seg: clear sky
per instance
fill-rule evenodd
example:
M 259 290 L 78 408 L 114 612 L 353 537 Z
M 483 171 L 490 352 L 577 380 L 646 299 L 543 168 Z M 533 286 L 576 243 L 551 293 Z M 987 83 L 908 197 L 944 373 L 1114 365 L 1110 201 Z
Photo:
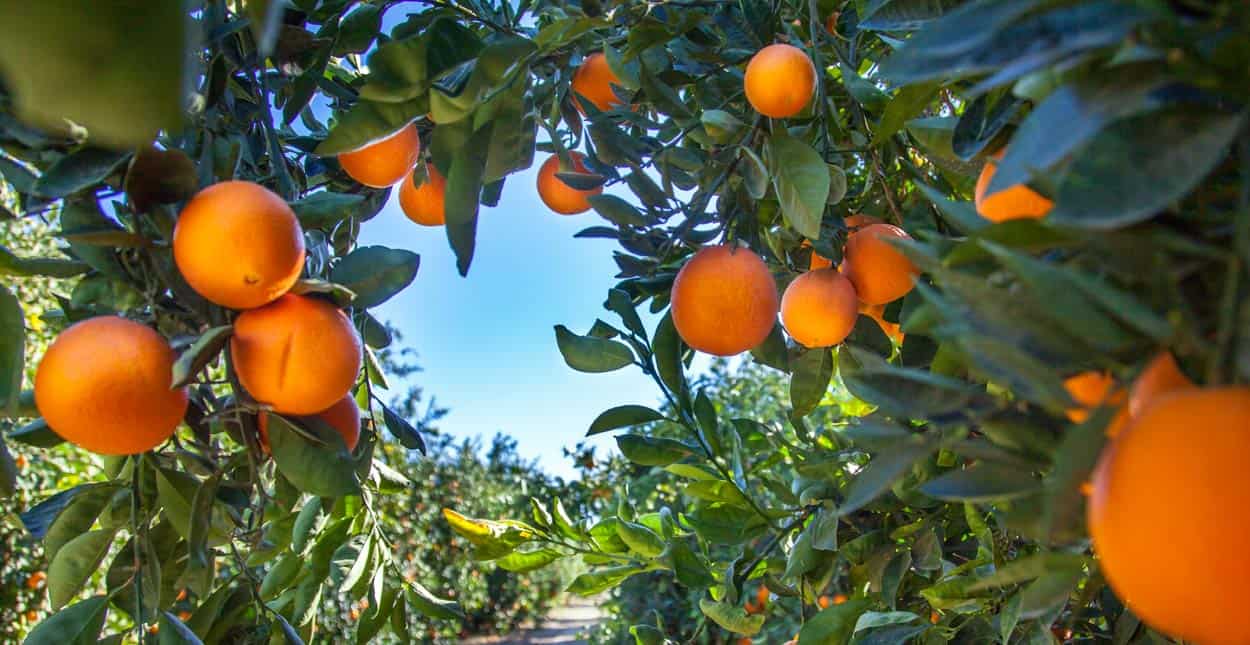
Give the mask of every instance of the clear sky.
M 532 168 L 509 177 L 497 208 L 481 208 L 475 256 L 468 277 L 460 278 L 443 229 L 412 224 L 399 209 L 396 190 L 385 209 L 362 227 L 360 243 L 405 248 L 421 255 L 420 270 L 411 286 L 375 310 L 375 314 L 397 326 L 404 335 L 404 344 L 417 350 L 422 371 L 411 378 L 450 411 L 439 427 L 454 436 L 490 436 L 500 430 L 516 438 L 522 456 L 538 459 L 547 471 L 569 477 L 575 472 L 560 447 L 575 445 L 601 411 L 624 403 L 656 404 L 660 395 L 653 382 L 633 367 L 606 374 L 584 374 L 566 366 L 555 344 L 553 325 L 564 324 L 577 333 L 585 333 L 597 316 L 616 324 L 615 315 L 601 308 L 608 289 L 617 282 L 612 240 L 572 238 L 582 228 L 606 223 L 594 212 L 562 217 L 546 209 L 536 194 L 536 171 L 546 154 L 539 152 Z M 600 453 L 616 447 L 609 434 L 592 438 Z

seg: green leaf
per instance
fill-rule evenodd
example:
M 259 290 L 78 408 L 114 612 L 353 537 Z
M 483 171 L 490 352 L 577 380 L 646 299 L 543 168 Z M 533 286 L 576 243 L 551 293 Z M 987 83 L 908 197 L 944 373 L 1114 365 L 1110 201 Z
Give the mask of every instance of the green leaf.
M 701 538 L 715 544 L 742 544 L 759 535 L 767 526 L 764 520 L 753 511 L 736 505 L 724 504 L 699 505 L 698 507 L 686 517 L 687 521 Z
M 832 352 L 827 348 L 808 350 L 790 362 L 792 373 L 790 385 L 790 397 L 794 416 L 803 417 L 815 410 L 827 392 L 833 372 Z
M 9 275 L 25 277 L 34 276 L 43 276 L 55 278 L 67 278 L 82 274 L 90 270 L 90 266 L 80 261 L 58 258 L 30 258 L 18 257 L 5 247 L 0 246 L 0 275 Z
M 758 614 L 749 616 L 743 608 L 732 604 L 713 601 L 705 597 L 700 599 L 699 606 L 704 615 L 723 628 L 731 632 L 749 636 L 753 636 L 760 632 L 766 617 L 762 614 Z
M 914 464 L 927 457 L 937 450 L 937 444 L 930 437 L 916 437 L 915 440 L 900 444 L 888 450 L 878 453 L 854 478 L 847 490 L 845 499 L 837 511 L 844 516 L 861 508 L 888 490 L 894 482 L 905 474 Z
M 770 174 L 763 160 L 750 148 L 744 146 L 740 148 L 741 162 L 737 170 L 743 180 L 743 184 L 747 191 L 748 195 L 754 199 L 763 199 L 768 191 Z
M 480 197 L 484 180 L 485 165 L 494 126 L 487 126 L 471 134 L 463 145 L 453 152 L 447 176 L 447 185 L 445 191 L 446 234 L 456 256 L 458 272 L 463 276 L 467 274 L 473 257 Z
M 268 423 L 271 450 L 279 472 L 300 490 L 324 497 L 336 497 L 357 493 L 359 488 L 354 462 L 340 434 L 319 419 L 305 418 L 302 431 L 280 415 L 269 412 Z
M 663 415 L 648 407 L 639 405 L 622 405 L 608 410 L 600 414 L 592 423 L 586 436 L 590 436 L 604 432 L 626 427 L 630 427 L 665 419 Z
M 458 603 L 452 600 L 439 598 L 418 582 L 412 581 L 405 587 L 404 595 L 408 605 L 416 609 L 425 616 L 436 619 L 449 620 L 457 618 L 463 618 L 464 615 Z
M 779 131 L 769 139 L 767 151 L 768 165 L 783 213 L 790 226 L 798 233 L 811 239 L 819 239 L 820 227 L 830 188 L 830 177 L 828 168 L 821 156 L 806 143 Z
M 0 403 L 4 404 L 6 416 L 13 417 L 17 415 L 24 370 L 25 334 L 25 317 L 17 297 L 5 285 L 0 285 L 0 331 L 0 370 Z
M 97 519 L 115 497 L 119 489 L 117 485 L 85 485 L 72 489 L 75 493 L 68 498 L 64 506 L 58 510 L 42 536 L 44 541 L 45 556 L 51 560 L 67 544 L 75 538 L 89 531 L 95 524 Z
M 968 412 L 976 407 L 987 405 L 986 395 L 967 383 L 924 370 L 894 366 L 875 355 L 848 345 L 839 352 L 840 375 L 848 390 L 858 398 L 878 406 L 885 412 L 905 418 L 923 415 L 944 415 L 960 412 Z
M 175 362 L 172 369 L 172 381 L 171 388 L 178 388 L 188 385 L 219 353 L 233 333 L 233 327 L 228 325 L 211 328 L 206 331 L 186 350 L 179 357 Z
M 647 223 L 636 208 L 620 197 L 609 194 L 596 194 L 588 197 L 588 201 L 597 213 L 605 219 L 620 226 L 643 226 Z
M 563 557 L 560 552 L 549 548 L 543 548 L 533 551 L 516 551 L 495 561 L 496 565 L 505 570 L 515 573 L 528 573 L 542 568 Z
M 1089 563 L 1084 555 L 1059 552 L 1046 552 L 1026 556 L 1004 564 L 989 575 L 979 580 L 968 589 L 971 591 L 1013 585 L 1034 579 L 1052 572 L 1081 571 Z
M 869 601 L 862 598 L 855 598 L 838 605 L 834 605 L 822 610 L 804 624 L 799 633 L 798 645 L 831 645 L 848 643 L 854 632 L 857 621 L 870 605 Z
M 62 198 L 99 183 L 115 171 L 132 154 L 127 151 L 117 151 L 87 146 L 61 158 L 45 171 L 35 183 L 34 190 L 41 195 L 51 198 Z
M 81 5 L 58 2 L 36 2 L 11 5 L 6 13 L 6 24 L 21 27 L 7 30 L 0 42 L 0 69 L 20 119 L 55 131 L 64 128 L 66 118 L 86 128 L 93 143 L 121 149 L 150 143 L 159 130 L 180 132 L 186 106 L 184 100 L 190 50 L 190 19 L 182 2 L 155 3 L 138 12 L 130 5 L 102 5 L 93 7 L 90 21 L 82 21 Z M 107 65 L 101 64 L 101 56 L 107 54 Z
M 316 148 L 316 154 L 323 156 L 331 156 L 360 149 L 368 144 L 384 139 L 403 128 L 427 111 L 427 102 L 420 100 L 407 101 L 399 103 L 386 103 L 362 100 L 351 107 L 347 113 L 339 115 L 335 124 L 325 139 Z
M 294 553 L 288 553 L 280 557 L 269 570 L 261 581 L 259 591 L 261 599 L 270 600 L 277 598 L 279 594 L 288 588 L 295 579 L 304 563 L 301 557 Z
M 15 461 L 9 451 L 5 442 L 0 438 L 0 499 L 7 498 L 13 495 L 17 490 L 17 478 L 19 470 Z
M 335 265 L 330 274 L 330 280 L 346 287 L 356 294 L 354 306 L 363 309 L 371 308 L 386 301 L 406 287 L 416 276 L 420 262 L 419 256 L 410 251 L 379 246 L 368 246 L 355 249 Z
M 898 132 L 906 122 L 919 114 L 928 103 L 932 101 L 939 91 L 939 86 L 935 83 L 927 83 L 907 86 L 900 89 L 888 103 L 873 134 L 873 144 L 878 145 Z
M 951 470 L 920 485 L 920 491 L 935 498 L 947 501 L 987 502 L 987 501 L 1012 499 L 1032 494 L 1040 489 L 1041 481 L 1028 472 L 1021 471 L 1017 468 L 985 462 L 978 462 L 964 469 Z
M 418 430 L 400 415 L 393 411 L 390 407 L 383 404 L 384 422 L 387 428 L 391 433 L 405 448 L 419 450 L 422 454 L 426 454 L 426 445 Z
M 1224 158 L 1233 139 L 1244 121 L 1242 115 L 1215 112 L 1192 105 L 1182 105 L 1162 112 L 1142 115 L 1119 121 L 1100 133 L 1075 159 L 1059 185 L 1054 209 L 1047 217 L 1052 222 L 1097 229 L 1118 228 L 1146 220 L 1184 196 Z
M 652 348 L 657 371 L 661 379 L 670 392 L 679 397 L 686 389 L 681 360 L 683 343 L 674 326 L 670 310 L 665 312 L 664 316 L 658 324 L 654 336 Z
M 562 325 L 556 325 L 555 329 L 557 345 L 567 364 L 573 369 L 584 372 L 597 373 L 613 371 L 631 364 L 635 358 L 629 347 L 617 341 L 597 337 L 576 335 Z
M 691 446 L 676 440 L 656 437 L 625 434 L 616 437 L 617 445 L 626 458 L 635 463 L 648 466 L 666 466 L 693 454 L 694 450 Z
M 628 293 L 620 289 L 609 289 L 607 301 L 603 304 L 605 308 L 618 314 L 627 329 L 642 338 L 646 340 L 647 334 L 640 318 L 637 313 L 635 305 Z
M 362 4 L 343 16 L 339 23 L 338 37 L 334 51 L 334 55 L 344 55 L 350 53 L 361 53 L 368 49 L 378 34 L 382 23 L 382 6 L 370 4 Z
M 321 191 L 295 201 L 291 202 L 290 206 L 295 213 L 303 229 L 320 228 L 331 228 L 339 222 L 354 215 L 364 199 L 364 195 Z
M 59 610 L 67 605 L 84 587 L 90 578 L 98 569 L 112 542 L 115 531 L 102 529 L 88 532 L 75 537 L 62 547 L 50 563 L 48 571 L 48 588 L 49 598 L 53 609 Z
M 636 565 L 619 565 L 597 569 L 577 576 L 566 589 L 567 592 L 587 597 L 599 594 L 618 585 L 631 576 L 641 573 L 646 570 Z
M 161 611 L 159 623 L 159 635 L 160 645 L 176 645 L 180 644 L 193 645 L 202 645 L 201 639 L 186 625 L 176 616 L 168 611 Z
M 674 573 L 679 582 L 692 589 L 703 589 L 715 584 L 715 579 L 703 558 L 696 553 L 684 539 L 676 539 L 671 544 L 671 555 L 673 563 Z
M 13 431 L 6 436 L 7 438 L 24 444 L 42 448 L 50 448 L 65 443 L 64 439 L 55 433 L 41 417 Z M 23 416 L 19 410 L 18 416 Z
M 622 520 L 617 523 L 617 533 L 621 540 L 633 551 L 646 558 L 656 558 L 664 552 L 666 546 L 663 538 L 654 531 L 641 524 Z
M 23 641 L 23 645 L 94 645 L 99 642 L 99 634 L 104 625 L 108 610 L 109 598 L 103 595 L 96 595 L 66 608 L 49 617 L 35 627 Z

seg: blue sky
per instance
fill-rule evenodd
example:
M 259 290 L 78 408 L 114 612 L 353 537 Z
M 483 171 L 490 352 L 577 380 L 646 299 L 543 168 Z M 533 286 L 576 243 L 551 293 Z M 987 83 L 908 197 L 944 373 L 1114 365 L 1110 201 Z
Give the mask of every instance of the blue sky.
M 498 207 L 481 209 L 475 256 L 468 277 L 459 276 L 443 228 L 425 228 L 409 221 L 400 211 L 395 190 L 385 209 L 361 228 L 360 243 L 409 249 L 421 255 L 420 271 L 411 286 L 376 309 L 375 314 L 397 326 L 404 335 L 404 344 L 417 350 L 423 371 L 411 378 L 451 411 L 439 427 L 457 437 L 490 436 L 499 430 L 516 438 L 521 455 L 538 459 L 547 471 L 569 477 L 574 471 L 560 447 L 575 445 L 599 412 L 624 403 L 656 404 L 660 395 L 653 382 L 633 367 L 606 374 L 584 374 L 567 367 L 555 346 L 553 326 L 560 323 L 583 334 L 598 316 L 615 323 L 614 315 L 601 308 L 608 289 L 616 283 L 612 240 L 572 238 L 578 230 L 605 222 L 592 211 L 576 216 L 559 216 L 543 206 L 536 193 L 536 171 L 546 156 L 539 152 L 532 168 L 509 177 Z M 611 436 L 601 435 L 592 439 L 600 452 L 615 448 Z

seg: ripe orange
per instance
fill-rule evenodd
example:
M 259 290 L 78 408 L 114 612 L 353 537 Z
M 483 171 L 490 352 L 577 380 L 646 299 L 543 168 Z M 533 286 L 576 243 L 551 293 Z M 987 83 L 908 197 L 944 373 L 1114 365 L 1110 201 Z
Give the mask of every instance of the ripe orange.
M 1068 378 L 1064 381 L 1065 388 L 1070 396 L 1078 405 L 1066 411 L 1068 418 L 1075 423 L 1082 423 L 1088 418 L 1090 410 L 1105 404 L 1110 405 L 1119 405 L 1123 399 L 1123 392 L 1115 389 L 1115 380 L 1107 373 L 1103 372 L 1087 371 Z
M 848 599 L 847 595 L 840 593 L 835 594 L 832 600 L 834 605 L 839 605 L 845 603 Z
M 412 221 L 424 226 L 437 226 L 445 224 L 445 197 L 446 181 L 433 164 L 426 164 L 427 180 L 418 188 L 409 176 L 402 181 L 399 193 L 399 200 L 402 211 Z
M 831 34 L 837 34 L 837 22 L 840 16 L 840 12 L 835 11 L 828 16 L 825 23 L 826 30 Z
M 1044 217 L 1053 207 L 1053 202 L 1025 185 L 1019 184 L 987 196 L 986 191 L 992 178 L 996 172 L 996 159 L 1001 159 L 1005 151 L 1001 150 L 987 160 L 977 181 L 974 193 L 976 210 L 983 217 L 991 221 L 996 222 L 1018 219 L 1035 219 Z
M 768 605 L 770 598 L 770 593 L 766 585 L 762 585 L 757 589 L 756 596 L 757 604 L 762 608 Z
M 932 611 L 929 617 L 931 624 L 937 624 L 941 621 L 941 616 L 936 611 Z
M 129 455 L 143 453 L 167 441 L 183 418 L 188 404 L 186 389 L 170 389 L 175 354 L 163 337 L 147 326 L 116 316 L 100 316 L 76 323 L 61 333 L 48 348 L 36 370 L 35 397 L 38 409 L 50 428 L 67 441 L 93 452 L 106 455 Z
M 1140 415 L 1148 405 L 1162 395 L 1177 390 L 1195 387 L 1194 383 L 1180 370 L 1172 354 L 1166 351 L 1157 355 L 1140 374 L 1130 388 L 1128 403 L 1128 409 L 1131 416 Z
M 26 585 L 27 589 L 32 590 L 36 590 L 43 586 L 47 577 L 46 573 L 42 571 L 36 571 L 27 578 Z
M 1154 628 L 1194 643 L 1250 643 L 1250 612 L 1246 611 L 1245 581 L 1250 580 L 1250 516 L 1243 511 L 1250 506 L 1250 472 L 1244 463 L 1250 451 L 1250 388 L 1239 386 L 1178 391 L 1149 405 L 1104 453 L 1093 475 L 1093 491 L 1087 506 L 1087 522 L 1101 569 L 1114 591 L 1136 615 Z
M 918 272 L 913 263 L 887 240 L 894 239 L 912 239 L 904 230 L 890 224 L 876 223 L 857 229 L 848 236 L 844 252 L 845 259 L 844 264 L 846 273 L 853 284 L 859 299 L 869 305 L 885 304 L 904 296 L 914 288 L 914 275 Z
M 571 83 L 571 91 L 582 96 L 602 111 L 617 109 L 625 104 L 612 89 L 612 85 L 620 86 L 621 82 L 611 69 L 603 53 L 598 52 L 587 55 L 574 74 Z M 577 110 L 584 113 L 580 102 L 573 100 Z
M 692 348 L 711 354 L 725 356 L 735 355 L 755 347 L 767 337 L 776 322 L 778 307 L 778 297 L 775 282 L 766 264 L 751 249 L 713 246 L 700 249 L 679 271 L 671 291 L 671 311 L 673 323 L 682 339 Z
M 28 622 L 37 622 L 39 619 L 39 615 L 37 611 L 33 610 L 29 610 L 25 613 L 25 617 Z
M 560 170 L 559 155 L 553 155 L 541 166 L 537 180 L 537 190 L 542 201 L 554 212 L 564 215 L 580 214 L 592 208 L 587 198 L 602 193 L 602 186 L 587 190 L 579 190 L 569 186 L 555 176 Z M 585 156 L 577 151 L 568 151 L 572 172 L 589 173 L 583 161 Z
M 27 458 L 23 455 L 19 454 L 14 457 L 14 461 L 15 465 L 19 470 L 27 467 L 28 463 Z
M 230 344 L 231 357 L 240 382 L 252 397 L 283 414 L 306 415 L 319 413 L 339 401 L 353 387 L 362 362 L 361 344 L 355 329 L 343 312 L 327 301 L 311 297 L 287 294 L 267 306 L 242 313 L 236 320 Z
M 359 442 L 361 421 L 359 408 L 354 398 L 350 393 L 345 395 L 337 402 L 330 407 L 315 415 L 335 429 L 343 439 L 349 452 L 353 452 Z M 258 425 L 260 442 L 263 449 L 266 453 L 270 452 L 268 428 L 268 415 L 262 412 L 258 417 Z
M 296 282 L 303 267 L 305 249 L 302 229 L 293 211 L 282 198 L 259 184 L 245 181 L 226 181 L 207 187 L 190 200 L 180 213 L 173 236 L 174 258 L 179 270 L 190 286 L 203 297 L 219 305 L 235 309 L 249 309 L 269 303 L 287 291 Z
M 382 188 L 392 186 L 407 175 L 415 166 L 420 156 L 420 140 L 415 124 L 410 123 L 398 131 L 380 140 L 373 142 L 353 151 L 339 154 L 338 160 L 343 169 L 354 179 L 364 185 L 376 188 Z
M 830 597 L 825 595 L 821 595 L 818 599 L 817 603 L 819 607 L 823 609 L 831 606 L 832 602 Z
M 761 612 L 762 608 L 754 602 L 750 600 L 747 600 L 744 605 L 744 610 L 748 615 L 752 615 Z
M 763 48 L 752 57 L 747 66 L 744 78 L 744 85 L 746 97 L 754 109 L 763 115 L 774 118 L 787 118 L 799 113 L 810 102 L 815 90 L 816 70 L 810 58 L 799 48 L 785 44 L 774 44 Z
M 847 278 L 832 268 L 806 272 L 791 282 L 784 292 L 781 301 L 781 317 L 784 328 L 795 341 L 809 348 L 828 347 L 842 342 L 852 331 L 858 314 L 855 288 Z

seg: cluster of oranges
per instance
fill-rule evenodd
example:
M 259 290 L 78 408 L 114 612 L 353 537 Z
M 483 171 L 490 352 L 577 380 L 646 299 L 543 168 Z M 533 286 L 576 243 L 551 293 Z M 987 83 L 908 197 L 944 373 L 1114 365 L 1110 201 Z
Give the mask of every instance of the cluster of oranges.
M 898 331 L 880 317 L 885 305 L 907 294 L 914 287 L 915 266 L 890 241 L 910 238 L 902 229 L 859 214 L 845 220 L 850 231 L 845 245 L 843 264 L 835 270 L 828 260 L 813 254 L 809 270 L 791 282 L 779 300 L 773 276 L 764 262 L 751 250 L 720 245 L 701 249 L 681 268 L 671 289 L 672 318 L 679 335 L 692 349 L 728 357 L 756 347 L 770 334 L 780 310 L 783 327 L 796 342 L 811 348 L 834 346 L 848 337 L 862 308 L 876 319 L 888 333 Z
M 1069 378 L 1064 384 L 1078 407 L 1068 410 L 1070 420 L 1084 422 L 1093 408 L 1112 407 L 1116 414 L 1107 427 L 1108 439 L 1087 488 L 1087 525 L 1104 577 L 1135 614 L 1153 627 L 1195 643 L 1250 642 L 1250 622 L 1238 593 L 1212 593 L 1211 586 L 1222 580 L 1239 582 L 1250 578 L 1250 522 L 1240 510 L 1250 505 L 1250 475 L 1243 462 L 1250 449 L 1250 388 L 1242 386 L 1198 387 L 1181 370 L 1170 351 L 1152 358 L 1125 392 L 1108 373 L 1086 372 Z
M 252 181 L 225 181 L 203 189 L 184 206 L 173 233 L 173 258 L 185 282 L 207 301 L 240 312 L 234 320 L 230 349 L 231 362 L 240 384 L 255 400 L 284 415 L 323 415 L 353 448 L 359 436 L 359 413 L 349 393 L 361 368 L 362 347 L 354 326 L 343 312 L 326 300 L 290 293 L 305 264 L 304 233 L 293 211 L 282 198 Z M 116 316 L 100 316 L 80 322 L 62 332 L 47 350 L 37 370 L 35 388 L 36 405 L 51 428 L 68 441 L 99 454 L 121 455 L 136 454 L 152 449 L 170 437 L 184 416 L 188 403 L 186 388 L 170 388 L 175 353 L 163 337 L 147 326 Z M 266 421 L 262 414 L 260 425 L 265 446 Z

